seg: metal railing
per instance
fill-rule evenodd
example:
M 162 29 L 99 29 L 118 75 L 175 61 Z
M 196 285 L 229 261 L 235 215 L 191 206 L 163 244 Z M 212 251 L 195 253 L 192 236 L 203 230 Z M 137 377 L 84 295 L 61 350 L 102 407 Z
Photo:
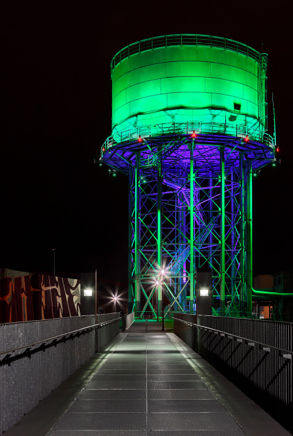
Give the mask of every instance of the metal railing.
M 19 347 L 5 351 L 0 353 L 0 363 L 15 356 L 19 356 L 24 354 L 27 355 L 36 351 L 39 351 L 49 346 L 56 345 L 58 343 L 68 339 L 72 339 L 93 329 L 105 326 L 118 321 L 123 318 L 119 317 L 112 320 L 103 322 L 88 326 L 75 330 L 58 335 L 39 341 Z
M 244 44 L 237 41 L 221 37 L 199 34 L 175 34 L 173 35 L 165 35 L 142 40 L 131 44 L 125 47 L 114 56 L 111 62 L 111 70 L 113 70 L 122 60 L 139 53 L 160 48 L 175 46 L 204 46 L 220 48 L 242 54 L 251 58 L 258 62 L 260 61 L 260 53 L 254 49 Z
M 137 141 L 141 138 L 145 140 L 150 139 L 155 136 L 168 135 L 188 135 L 194 132 L 197 134 L 202 134 L 225 135 L 238 138 L 240 139 L 249 136 L 249 140 L 260 142 L 272 148 L 275 146 L 274 138 L 267 133 L 262 134 L 260 129 L 250 129 L 249 127 L 242 124 L 231 125 L 227 123 L 218 123 L 214 122 L 208 123 L 196 122 L 186 122 L 184 123 L 167 123 L 157 124 L 154 126 L 148 126 L 136 127 L 132 129 L 127 129 L 118 133 L 113 132 L 113 134 L 106 139 L 101 147 L 101 155 L 105 154 L 105 151 L 122 143 L 126 142 Z
M 193 323 L 174 317 L 173 320 L 179 321 L 185 324 L 202 330 L 206 330 L 218 335 L 225 337 L 232 340 L 233 339 L 237 341 L 250 346 L 253 347 L 257 344 L 264 352 L 270 352 L 271 350 L 275 350 L 279 352 L 281 357 L 292 360 L 293 351 L 285 350 L 279 347 L 272 346 L 264 343 L 237 335 L 220 330 L 205 326 Z

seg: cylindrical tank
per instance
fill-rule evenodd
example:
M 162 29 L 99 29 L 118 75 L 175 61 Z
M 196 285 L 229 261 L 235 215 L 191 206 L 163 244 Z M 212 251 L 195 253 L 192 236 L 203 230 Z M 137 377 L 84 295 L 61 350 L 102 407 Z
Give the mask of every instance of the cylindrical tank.
M 224 38 L 201 35 L 171 35 L 140 41 L 128 46 L 116 54 L 111 62 L 112 82 L 112 133 L 114 137 L 128 130 L 139 128 L 142 132 L 152 128 L 152 134 L 156 134 L 156 125 L 172 123 L 200 123 L 204 131 L 211 131 L 217 126 L 225 134 L 235 134 L 236 126 L 243 126 L 254 133 L 259 139 L 264 131 L 265 119 L 265 100 L 266 56 L 243 44 Z

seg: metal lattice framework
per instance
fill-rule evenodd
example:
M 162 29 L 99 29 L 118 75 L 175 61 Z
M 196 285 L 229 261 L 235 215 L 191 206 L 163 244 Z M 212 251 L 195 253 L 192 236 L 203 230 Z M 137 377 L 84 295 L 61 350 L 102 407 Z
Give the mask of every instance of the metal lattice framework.
M 221 314 L 240 315 L 246 307 L 246 313 L 252 313 L 252 176 L 274 159 L 274 141 L 268 135 L 260 141 L 239 130 L 237 136 L 223 134 L 215 131 L 204 133 L 186 125 L 184 129 L 171 126 L 155 136 L 141 136 L 138 131 L 119 143 L 111 136 L 101 148 L 101 161 L 107 163 L 113 170 L 127 174 L 129 181 L 129 309 L 135 308 L 136 314 L 142 317 L 150 311 L 155 317 L 160 315 L 163 293 L 168 297 L 169 303 L 165 316 L 171 310 L 194 312 L 196 270 L 207 268 L 212 271 L 214 304 L 214 311 Z

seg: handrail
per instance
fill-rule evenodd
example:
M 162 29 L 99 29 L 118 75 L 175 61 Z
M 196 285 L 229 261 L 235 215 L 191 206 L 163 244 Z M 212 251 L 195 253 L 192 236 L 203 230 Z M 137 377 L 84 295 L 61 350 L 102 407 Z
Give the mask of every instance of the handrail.
M 13 349 L 6 351 L 0 353 L 0 356 L 6 355 L 4 359 L 5 359 L 12 356 L 15 352 L 20 350 L 25 349 L 25 352 L 29 352 L 29 349 L 31 352 L 33 348 L 39 345 L 44 347 L 47 343 L 52 341 L 52 343 L 57 341 L 62 338 L 68 336 L 73 336 L 74 334 L 78 334 L 79 332 L 84 331 L 90 330 L 94 328 L 101 327 L 112 323 L 121 319 L 123 318 L 119 317 L 112 320 L 106 321 L 92 325 L 68 332 L 49 338 L 30 344 L 24 345 L 24 346 Z
M 160 48 L 175 46 L 204 46 L 222 48 L 242 54 L 251 58 L 260 63 L 260 53 L 254 49 L 240 42 L 226 38 L 209 35 L 199 34 L 172 34 L 170 35 L 164 35 L 138 41 L 123 48 L 114 56 L 111 62 L 111 70 L 113 70 L 122 60 L 139 53 Z M 264 52 L 262 56 L 267 56 Z
M 273 137 L 267 133 L 261 134 L 261 132 L 251 132 L 249 127 L 245 126 L 242 124 L 232 125 L 213 122 L 212 123 L 194 122 L 175 123 L 173 122 L 147 126 L 135 127 L 118 132 L 113 131 L 111 135 L 105 140 L 101 147 L 101 156 L 110 148 L 121 144 L 139 140 L 140 136 L 144 140 L 150 139 L 155 136 L 165 135 L 187 135 L 194 132 L 199 135 L 204 134 L 213 134 L 226 135 L 227 137 L 240 139 L 245 138 L 247 134 L 250 140 L 259 142 L 274 149 L 275 145 Z
M 190 326 L 196 327 L 202 329 L 210 331 L 213 333 L 228 337 L 230 339 L 235 339 L 239 342 L 243 342 L 247 344 L 248 345 L 253 346 L 256 344 L 260 346 L 264 351 L 268 352 L 272 349 L 279 351 L 282 355 L 282 357 L 292 360 L 293 351 L 285 350 L 279 347 L 277 347 L 265 344 L 261 342 L 243 337 L 230 333 L 220 330 L 205 326 L 200 325 L 183 320 L 179 318 L 173 318 L 173 319 L 181 322 Z

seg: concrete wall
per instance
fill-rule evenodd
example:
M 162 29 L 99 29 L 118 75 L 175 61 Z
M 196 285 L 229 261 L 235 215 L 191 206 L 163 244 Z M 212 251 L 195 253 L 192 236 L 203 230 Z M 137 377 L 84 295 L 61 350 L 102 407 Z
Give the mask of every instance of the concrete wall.
M 125 319 L 126 323 L 125 321 L 126 326 L 125 327 L 127 331 L 130 328 L 134 321 L 134 312 L 132 312 L 126 316 L 126 321 Z
M 18 358 L 6 363 L 1 356 L 0 363 L 0 434 L 16 423 L 22 416 L 33 408 L 64 380 L 65 380 L 98 351 L 102 348 L 119 333 L 119 319 L 117 321 L 97 329 L 93 329 L 86 333 L 58 344 L 37 352 L 28 357 L 19 354 Z M 9 323 L 0 325 L 0 353 L 64 333 L 82 328 L 95 323 L 95 315 L 16 323 Z M 119 313 L 98 315 L 98 323 L 120 317 Z

